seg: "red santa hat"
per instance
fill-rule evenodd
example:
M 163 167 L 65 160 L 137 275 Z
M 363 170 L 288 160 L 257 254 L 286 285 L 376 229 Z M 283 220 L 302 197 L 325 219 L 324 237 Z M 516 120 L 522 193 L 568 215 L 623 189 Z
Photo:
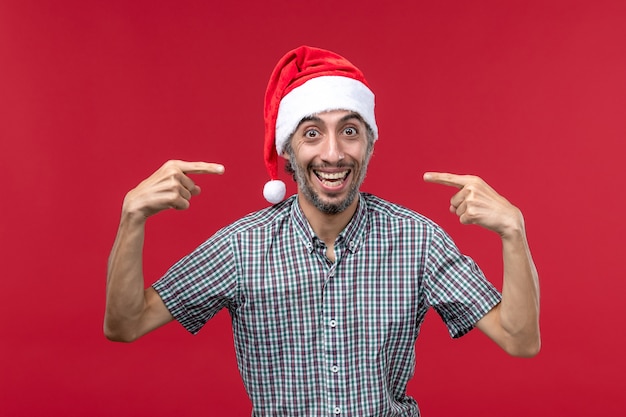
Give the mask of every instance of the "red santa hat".
M 278 156 L 283 153 L 285 143 L 295 131 L 303 118 L 322 112 L 336 110 L 345 110 L 357 112 L 373 131 L 375 141 L 379 137 L 374 113 L 375 97 L 361 71 L 343 57 L 330 51 L 306 46 L 302 46 L 287 53 L 278 63 L 274 69 L 266 90 L 264 111 L 265 127 L 265 137 L 264 152 L 265 164 L 271 180 L 265 184 L 263 194 L 267 201 L 274 204 L 279 202 L 284 198 L 286 190 L 285 184 L 278 178 Z

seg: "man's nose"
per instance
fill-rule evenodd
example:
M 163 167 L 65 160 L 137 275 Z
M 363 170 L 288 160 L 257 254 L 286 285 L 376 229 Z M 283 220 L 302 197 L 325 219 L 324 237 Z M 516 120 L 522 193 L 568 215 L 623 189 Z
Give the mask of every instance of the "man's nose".
M 322 152 L 321 157 L 324 161 L 331 163 L 335 163 L 344 159 L 344 155 L 342 150 L 340 141 L 338 139 L 336 134 L 331 133 L 327 135 L 326 139 L 323 143 L 324 147 Z

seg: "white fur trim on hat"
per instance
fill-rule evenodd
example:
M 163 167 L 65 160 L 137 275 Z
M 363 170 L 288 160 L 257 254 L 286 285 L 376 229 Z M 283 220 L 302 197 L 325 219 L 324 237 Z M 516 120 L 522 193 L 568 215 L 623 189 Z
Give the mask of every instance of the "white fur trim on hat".
M 378 131 L 376 123 L 374 110 L 375 104 L 375 97 L 372 91 L 363 83 L 352 78 L 341 76 L 320 76 L 309 80 L 302 85 L 296 88 L 283 97 L 280 103 L 276 123 L 276 132 L 275 141 L 277 153 L 282 154 L 286 142 L 295 131 L 303 118 L 327 111 L 338 110 L 345 110 L 357 112 L 373 131 L 375 141 L 378 137 Z

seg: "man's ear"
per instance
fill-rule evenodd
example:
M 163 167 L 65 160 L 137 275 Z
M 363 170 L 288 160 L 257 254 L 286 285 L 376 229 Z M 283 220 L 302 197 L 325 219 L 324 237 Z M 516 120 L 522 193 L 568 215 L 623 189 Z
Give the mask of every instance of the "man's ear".
M 285 151 L 283 151 L 280 155 L 283 159 L 288 160 L 289 160 L 289 156 L 287 152 Z

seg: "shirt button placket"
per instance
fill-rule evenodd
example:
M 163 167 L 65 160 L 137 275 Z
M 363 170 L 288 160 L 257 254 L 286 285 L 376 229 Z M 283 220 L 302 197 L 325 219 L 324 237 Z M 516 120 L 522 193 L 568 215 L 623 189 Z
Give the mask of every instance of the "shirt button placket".
M 334 317 L 337 312 L 337 287 L 335 282 L 336 276 L 336 268 L 341 256 L 340 248 L 336 247 L 335 252 L 336 259 L 327 272 L 326 277 L 329 298 L 328 299 L 330 308 L 326 311 L 329 313 L 326 332 L 328 336 L 326 357 L 329 374 L 328 386 L 329 388 L 328 397 L 331 414 L 337 416 L 341 414 L 342 410 L 339 403 L 337 401 L 340 389 L 338 385 L 341 385 L 338 375 L 340 369 L 337 363 L 338 348 L 337 343 L 339 323 Z

